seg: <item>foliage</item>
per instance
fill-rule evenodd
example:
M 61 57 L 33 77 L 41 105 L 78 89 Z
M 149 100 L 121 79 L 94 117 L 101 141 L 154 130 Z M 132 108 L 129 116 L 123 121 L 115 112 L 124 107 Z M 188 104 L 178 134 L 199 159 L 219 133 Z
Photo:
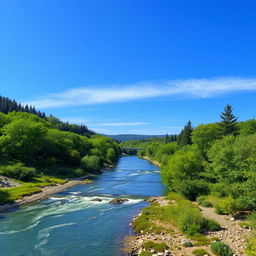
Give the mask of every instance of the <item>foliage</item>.
M 207 201 L 204 197 L 201 196 L 196 198 L 196 202 L 200 205 L 204 207 L 212 207 L 213 206 L 211 202 Z
M 208 184 L 205 181 L 201 180 L 186 180 L 182 182 L 181 181 L 177 189 L 177 191 L 183 195 L 185 197 L 190 200 L 195 201 L 196 198 L 201 195 L 207 195 L 209 192 Z
M 21 163 L 16 163 L 18 164 L 2 167 L 0 170 L 1 175 L 2 175 L 13 178 L 23 181 L 27 181 L 32 179 L 32 178 L 36 176 L 36 172 L 35 168 L 30 167 L 26 167 Z
M 231 249 L 227 244 L 220 242 L 216 242 L 212 244 L 210 248 L 213 253 L 218 256 L 231 256 L 233 255 L 233 251 Z
M 255 256 L 256 254 L 256 237 L 254 237 L 250 239 L 247 244 L 245 251 L 247 256 Z
M 16 119 L 11 122 L 5 125 L 2 129 L 3 134 L 0 138 L 0 145 L 2 152 L 14 155 L 18 159 L 26 163 L 30 163 L 35 155 L 36 157 L 41 148 L 42 143 L 46 135 L 47 131 L 46 127 L 42 123 L 38 122 L 34 122 L 28 119 Z
M 200 153 L 195 146 L 187 146 L 175 152 L 169 159 L 166 165 L 163 167 L 162 172 L 162 176 L 164 183 L 168 186 L 178 190 L 180 187 L 181 182 L 193 179 L 195 179 L 199 178 L 199 175 L 202 169 L 202 157 Z
M 151 253 L 146 251 L 142 251 L 139 255 L 140 256 L 152 256 L 152 254 Z
M 84 156 L 81 161 L 81 165 L 82 169 L 83 169 L 88 172 L 92 172 L 91 173 L 99 171 L 100 167 L 100 160 L 99 156 L 91 155 L 93 156 Z
M 215 141 L 220 138 L 219 127 L 217 123 L 213 123 L 211 124 L 205 124 L 207 125 L 202 124 L 198 126 L 193 130 L 192 135 L 192 140 L 195 145 L 197 145 L 197 146 L 201 153 L 205 156 L 206 153 L 211 147 L 214 142 Z
M 243 122 L 239 122 L 238 125 L 240 131 L 240 135 L 246 136 L 248 135 L 255 134 L 256 132 L 256 119 L 251 119 Z
M 220 116 L 221 120 L 220 125 L 220 131 L 223 136 L 230 135 L 237 135 L 239 130 L 238 126 L 237 125 L 237 120 L 238 118 L 234 116 L 232 112 L 233 112 L 232 106 L 228 104 L 228 105 L 225 106 L 224 111 L 225 112 L 222 112 Z
M 201 256 L 208 255 L 207 251 L 203 249 L 196 249 L 192 251 L 192 254 L 196 256 Z
M 178 137 L 178 145 L 181 147 L 186 145 L 190 145 L 192 144 L 191 135 L 192 137 L 193 128 L 191 122 L 192 121 L 188 121 L 188 123 L 186 124 L 181 132 Z
M 229 214 L 234 213 L 237 209 L 235 201 L 231 196 L 226 197 L 223 201 L 222 199 L 222 202 L 220 204 L 215 206 L 216 210 L 217 213 L 220 214 Z
M 157 252 L 162 252 L 168 248 L 166 244 L 162 242 L 163 243 L 156 243 L 152 241 L 148 241 L 144 243 L 143 246 L 146 250 L 152 249 L 156 251 Z

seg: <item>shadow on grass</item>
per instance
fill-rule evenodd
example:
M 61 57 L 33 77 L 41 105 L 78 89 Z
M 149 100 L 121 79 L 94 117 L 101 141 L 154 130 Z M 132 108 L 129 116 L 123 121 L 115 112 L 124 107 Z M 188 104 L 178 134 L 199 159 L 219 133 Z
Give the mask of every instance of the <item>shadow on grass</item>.
M 12 203 L 14 202 L 11 198 L 10 200 L 10 195 L 8 191 L 0 191 L 0 205 L 6 204 L 8 203 Z

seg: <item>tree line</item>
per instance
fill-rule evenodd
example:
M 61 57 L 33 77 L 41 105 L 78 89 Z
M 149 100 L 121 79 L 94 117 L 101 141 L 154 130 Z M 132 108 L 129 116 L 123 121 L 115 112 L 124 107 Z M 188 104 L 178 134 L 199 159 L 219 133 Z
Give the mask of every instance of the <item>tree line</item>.
M 215 207 L 218 212 L 227 214 L 239 211 L 252 211 L 256 210 L 256 140 L 256 120 L 252 119 L 242 122 L 238 122 L 238 118 L 233 114 L 233 110 L 231 105 L 227 105 L 224 110 L 220 115 L 220 121 L 215 123 L 206 124 L 202 124 L 194 128 L 190 121 L 185 125 L 178 137 L 177 142 L 172 142 L 165 144 L 157 142 L 145 144 L 145 149 L 138 154 L 145 155 L 161 163 L 161 172 L 162 178 L 166 186 L 171 190 L 179 193 L 191 200 L 195 200 L 199 197 L 215 197 L 218 202 Z
M 84 136 L 68 131 L 61 131 L 55 128 L 56 126 L 47 120 L 36 115 L 24 112 L 14 112 L 6 114 L 0 113 L 0 159 L 7 159 L 4 165 L 0 165 L 0 173 L 4 175 L 24 180 L 32 178 L 33 176 L 40 175 L 41 172 L 46 172 L 50 175 L 60 174 L 63 176 L 69 176 L 71 171 L 76 176 L 82 176 L 89 172 L 96 172 L 104 166 L 112 164 L 118 159 L 120 152 L 120 146 L 113 140 L 104 136 L 94 134 L 89 137 Z M 70 167 L 66 171 L 64 167 Z M 58 169 L 61 173 L 56 173 Z
M 85 136 L 89 136 L 95 133 L 87 128 L 87 126 L 82 124 L 81 125 L 71 124 L 68 122 L 64 122 L 57 118 L 53 116 L 52 115 L 48 116 L 43 112 L 36 110 L 34 106 L 24 105 L 18 103 L 14 100 L 8 99 L 10 98 L 0 96 L 0 112 L 7 114 L 14 111 L 19 112 L 24 112 L 37 115 L 39 117 L 52 123 L 53 127 L 61 131 L 67 131 L 75 133 L 81 135 Z

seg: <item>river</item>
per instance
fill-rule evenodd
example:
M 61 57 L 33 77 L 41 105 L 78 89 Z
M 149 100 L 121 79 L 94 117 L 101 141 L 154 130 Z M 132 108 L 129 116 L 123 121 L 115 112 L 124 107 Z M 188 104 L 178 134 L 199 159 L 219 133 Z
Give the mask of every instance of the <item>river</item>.
M 105 171 L 94 179 L 93 183 L 85 185 L 79 185 L 71 188 L 63 192 L 53 195 L 48 199 L 22 207 L 13 211 L 0 216 L 0 256 L 122 256 L 121 250 L 124 237 L 133 232 L 129 225 L 133 216 L 140 212 L 141 209 L 148 204 L 143 199 L 148 196 L 158 196 L 163 195 L 165 189 L 161 182 L 159 168 L 151 164 L 149 161 L 141 159 L 135 156 L 125 156 L 120 158 L 115 168 Z M 108 204 L 110 200 L 116 197 L 127 197 L 129 201 L 119 205 Z M 100 198 L 102 202 L 95 202 L 91 201 L 95 197 Z

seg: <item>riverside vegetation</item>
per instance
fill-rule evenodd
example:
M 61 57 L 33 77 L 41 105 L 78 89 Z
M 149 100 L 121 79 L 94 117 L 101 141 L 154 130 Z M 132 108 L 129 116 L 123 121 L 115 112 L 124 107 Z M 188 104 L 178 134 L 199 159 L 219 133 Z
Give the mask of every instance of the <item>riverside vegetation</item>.
M 138 155 L 161 163 L 161 178 L 171 192 L 167 197 L 169 203 L 164 207 L 155 202 L 143 210 L 141 215 L 133 221 L 133 226 L 136 232 L 158 232 L 165 230 L 155 224 L 160 221 L 168 228 L 168 224 L 177 229 L 191 239 L 195 245 L 202 245 L 212 244 L 206 248 L 215 255 L 230 255 L 234 253 L 229 246 L 221 242 L 213 242 L 203 235 L 210 231 L 216 230 L 221 227 L 214 221 L 203 218 L 199 207 L 214 207 L 216 213 L 223 215 L 231 215 L 231 219 L 244 219 L 240 222 L 241 228 L 252 229 L 256 228 L 256 136 L 256 120 L 253 119 L 239 123 L 233 113 L 231 105 L 227 105 L 222 113 L 220 122 L 208 124 L 202 124 L 193 128 L 190 120 L 179 135 L 165 138 L 158 138 L 136 141 L 122 142 L 124 147 L 145 148 L 138 151 Z M 251 256 L 256 256 L 256 234 L 252 233 L 245 248 L 240 248 L 239 255 L 245 254 Z M 194 255 L 205 255 L 205 248 L 194 250 Z M 141 251 L 141 255 L 152 255 L 149 250 Z
M 120 154 L 120 147 L 114 140 L 94 133 L 82 126 L 66 124 L 51 116 L 47 117 L 36 111 L 32 108 L 21 109 L 22 112 L 10 111 L 13 101 L 9 101 L 5 98 L 1 98 L 1 110 L 7 114 L 0 113 L 0 176 L 0 183 L 4 184 L 3 177 L 9 177 L 15 180 L 19 185 L 14 187 L 7 187 L 2 185 L 0 189 L 0 204 L 10 203 L 27 195 L 40 192 L 43 187 L 66 183 L 68 179 L 84 176 L 90 173 L 98 173 L 102 167 L 112 165 L 118 158 Z M 65 128 L 75 132 L 63 131 Z M 28 113 L 30 109 L 34 114 Z

